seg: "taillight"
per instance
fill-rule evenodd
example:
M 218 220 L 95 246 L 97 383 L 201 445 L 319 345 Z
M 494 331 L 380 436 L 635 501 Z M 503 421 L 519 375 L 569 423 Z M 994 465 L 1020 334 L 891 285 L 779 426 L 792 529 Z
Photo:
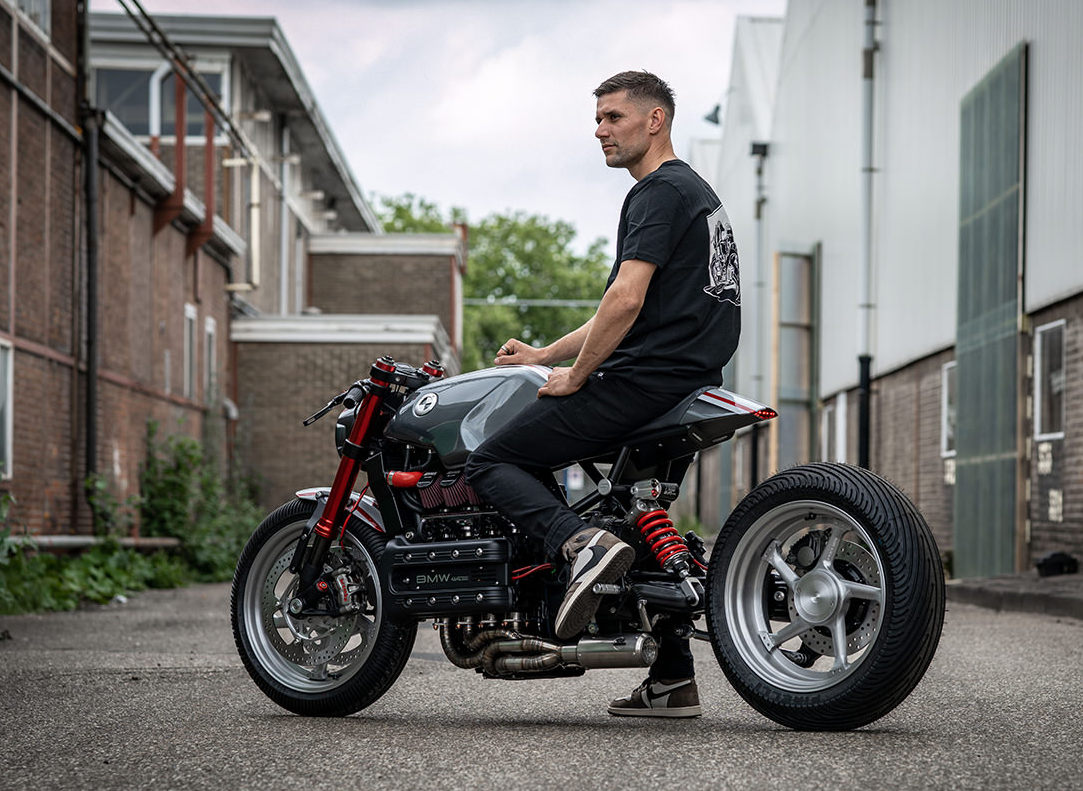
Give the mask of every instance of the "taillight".
M 753 413 L 759 420 L 768 420 L 776 418 L 778 414 L 775 410 L 768 407 L 757 410 Z

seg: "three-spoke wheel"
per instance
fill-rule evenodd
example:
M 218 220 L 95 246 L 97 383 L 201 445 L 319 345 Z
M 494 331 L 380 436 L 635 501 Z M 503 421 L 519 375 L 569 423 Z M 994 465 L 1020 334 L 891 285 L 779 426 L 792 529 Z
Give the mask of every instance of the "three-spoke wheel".
M 816 464 L 793 468 L 769 479 L 745 498 L 724 526 L 715 547 L 708 576 L 708 621 L 718 661 L 739 693 L 758 710 L 778 722 L 799 729 L 835 730 L 859 727 L 888 713 L 916 686 L 932 658 L 942 627 L 944 603 L 943 577 L 934 540 L 921 515 L 893 485 L 864 470 L 843 465 Z

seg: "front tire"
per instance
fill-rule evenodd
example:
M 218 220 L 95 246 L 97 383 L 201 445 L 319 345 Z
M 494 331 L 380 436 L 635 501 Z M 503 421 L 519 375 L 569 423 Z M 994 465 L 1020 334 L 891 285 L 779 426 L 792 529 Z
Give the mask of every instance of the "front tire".
M 288 570 L 298 540 L 317 504 L 313 501 L 297 499 L 278 508 L 261 523 L 242 552 L 233 581 L 231 611 L 235 641 L 245 667 L 260 689 L 283 708 L 298 714 L 312 716 L 343 716 L 360 710 L 377 700 L 398 678 L 410 654 L 417 631 L 417 621 L 394 621 L 384 611 L 378 564 L 386 542 L 382 534 L 351 518 L 341 543 L 333 546 L 328 556 L 336 568 L 346 568 L 359 608 L 355 613 L 337 616 L 296 617 L 286 607 L 298 578 Z
M 924 519 L 906 497 L 889 482 L 863 469 L 839 464 L 814 464 L 791 468 L 770 478 L 747 495 L 723 526 L 712 554 L 708 575 L 708 625 L 716 657 L 732 685 L 750 705 L 777 723 L 799 730 L 843 730 L 861 727 L 887 714 L 912 692 L 930 664 L 941 634 L 944 611 L 944 580 L 936 544 Z

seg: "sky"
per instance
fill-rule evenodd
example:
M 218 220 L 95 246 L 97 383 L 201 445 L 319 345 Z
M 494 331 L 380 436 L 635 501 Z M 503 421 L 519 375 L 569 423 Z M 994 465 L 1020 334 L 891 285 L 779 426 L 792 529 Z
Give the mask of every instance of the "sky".
M 691 139 L 720 136 L 720 128 L 702 119 L 724 96 L 729 77 L 734 22 L 737 15 L 782 16 L 786 0 L 319 0 L 217 0 L 141 0 L 149 13 L 193 13 L 276 17 L 365 195 L 414 193 L 445 208 L 462 207 L 475 223 L 491 212 L 523 211 L 569 222 L 579 230 L 575 247 L 581 252 L 598 236 L 613 241 L 621 202 L 633 182 L 627 171 L 607 169 L 594 133 L 595 87 L 610 75 L 629 69 L 647 69 L 666 79 L 677 94 L 673 136 L 677 156 L 686 156 Z M 123 11 L 115 0 L 92 0 L 92 11 Z

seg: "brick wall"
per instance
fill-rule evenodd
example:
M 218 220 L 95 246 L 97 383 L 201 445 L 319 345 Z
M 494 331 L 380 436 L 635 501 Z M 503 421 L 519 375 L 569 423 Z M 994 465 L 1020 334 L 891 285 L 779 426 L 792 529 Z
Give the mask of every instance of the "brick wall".
M 367 376 L 371 363 L 382 354 L 391 354 L 396 360 L 423 361 L 426 351 L 424 347 L 350 344 L 260 343 L 234 343 L 237 365 L 237 387 L 240 418 L 237 433 L 237 462 L 258 482 L 261 506 L 270 509 L 289 499 L 298 489 L 310 486 L 330 486 L 339 462 L 334 442 L 335 410 L 306 429 L 301 422 L 354 380 Z
M 447 255 L 422 256 L 416 255 L 344 255 L 320 254 L 310 256 L 310 273 L 309 304 L 331 314 L 351 313 L 368 314 L 399 313 L 438 315 L 449 336 L 453 337 L 452 294 L 452 261 Z
M 1083 407 L 1083 321 L 1083 294 L 1042 310 L 1031 317 L 1034 328 L 1061 319 L 1066 320 L 1064 332 L 1066 380 L 1064 438 L 1031 442 L 1030 484 L 1031 496 L 1030 506 L 1031 538 L 1029 564 L 1052 551 L 1065 551 L 1083 561 Z
M 874 471 L 895 483 L 921 511 L 932 529 L 940 550 L 944 552 L 952 548 L 954 489 L 946 474 L 946 462 L 941 456 L 941 371 L 944 364 L 955 358 L 952 350 L 925 358 L 897 371 L 874 380 L 872 398 L 870 464 Z M 853 420 L 848 427 L 848 436 L 853 435 L 851 463 L 857 463 L 857 394 L 855 390 L 847 403 L 847 415 Z

